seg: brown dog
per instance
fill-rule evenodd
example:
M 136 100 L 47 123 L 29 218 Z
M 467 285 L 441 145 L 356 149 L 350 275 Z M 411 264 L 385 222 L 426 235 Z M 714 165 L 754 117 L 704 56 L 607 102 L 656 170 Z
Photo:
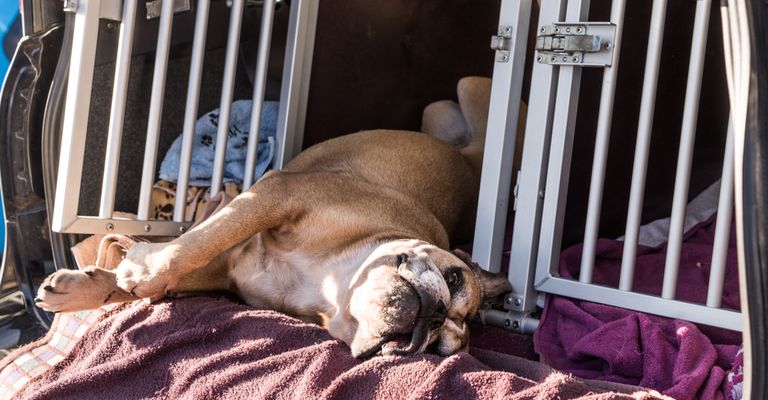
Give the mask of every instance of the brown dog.
M 91 268 L 79 271 L 61 270 L 50 277 L 38 294 L 40 307 L 53 311 L 69 311 L 137 298 L 159 299 L 168 294 L 220 289 L 231 290 L 253 307 L 277 310 L 325 326 L 331 335 L 347 343 L 356 357 L 424 352 L 429 346 L 438 354 L 447 355 L 468 349 L 467 319 L 473 317 L 485 298 L 492 298 L 511 289 L 506 279 L 483 271 L 463 251 L 448 252 L 449 238 L 474 217 L 479 173 L 472 166 L 481 164 L 484 128 L 462 152 L 424 133 L 398 131 L 368 131 L 337 138 L 309 148 L 279 171 L 270 173 L 220 211 L 185 234 L 168 243 L 141 243 L 131 248 L 115 272 Z

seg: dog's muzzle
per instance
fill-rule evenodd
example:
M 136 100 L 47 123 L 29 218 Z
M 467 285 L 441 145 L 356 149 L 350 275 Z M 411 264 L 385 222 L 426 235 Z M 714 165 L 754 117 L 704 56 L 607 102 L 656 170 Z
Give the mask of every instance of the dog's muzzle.
M 398 268 L 398 274 L 418 296 L 420 303 L 420 308 L 412 331 L 410 341 L 406 347 L 392 346 L 384 346 L 381 351 L 383 355 L 405 355 L 424 351 L 428 343 L 430 332 L 442 327 L 447 316 L 447 308 L 440 295 L 440 280 L 435 272 L 424 266 L 417 266 L 407 261 L 407 257 L 401 255 L 404 259 Z M 426 274 L 435 275 L 425 279 Z

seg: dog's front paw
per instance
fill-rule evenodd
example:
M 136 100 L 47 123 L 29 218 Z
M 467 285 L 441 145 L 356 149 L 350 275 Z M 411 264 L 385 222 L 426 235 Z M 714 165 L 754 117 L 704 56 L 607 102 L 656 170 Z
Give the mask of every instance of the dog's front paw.
M 178 265 L 175 246 L 164 243 L 139 243 L 130 249 L 123 260 L 116 269 L 117 277 L 117 285 L 124 290 L 135 296 L 143 298 L 158 299 L 172 293 L 178 281 L 180 271 L 174 269 L 174 266 Z
M 59 270 L 45 279 L 41 286 L 35 299 L 36 305 L 45 310 L 53 312 L 67 312 L 94 309 L 109 303 L 130 301 L 135 299 L 128 293 L 117 287 L 115 274 L 111 271 L 98 268 L 89 268 L 82 270 Z

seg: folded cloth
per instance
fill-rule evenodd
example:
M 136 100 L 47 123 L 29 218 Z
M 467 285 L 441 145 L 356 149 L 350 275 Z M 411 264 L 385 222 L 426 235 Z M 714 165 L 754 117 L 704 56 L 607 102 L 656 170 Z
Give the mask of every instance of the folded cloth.
M 244 180 L 245 162 L 250 131 L 252 100 L 237 100 L 232 103 L 224 170 L 224 182 L 235 182 L 240 183 Z M 210 186 L 211 182 L 215 155 L 215 148 L 219 117 L 219 109 L 207 113 L 198 119 L 195 126 L 189 184 L 195 186 Z M 279 106 L 279 102 L 265 101 L 262 111 L 260 128 L 258 134 L 259 145 L 254 177 L 256 179 L 262 176 L 270 165 L 274 156 L 275 146 L 275 138 Z M 159 177 L 164 180 L 178 182 L 180 156 L 183 134 L 173 142 L 161 164 Z
M 730 370 L 742 342 L 741 333 L 646 314 L 625 309 L 565 298 L 548 296 L 539 327 L 534 336 L 534 346 L 544 362 L 557 369 L 585 378 L 632 384 L 652 388 L 677 399 L 719 399 L 725 397 L 726 372 Z M 715 225 L 713 217 L 687 232 L 681 252 L 677 299 L 702 304 L 706 299 Z M 665 261 L 666 246 L 654 248 L 639 246 L 633 291 L 656 295 L 660 294 Z M 600 239 L 597 245 L 597 254 L 593 279 L 594 283 L 614 287 L 618 286 L 623 245 L 620 241 Z M 732 231 L 726 262 L 726 274 L 722 303 L 725 308 L 739 309 L 739 295 L 735 235 Z M 562 277 L 571 278 L 578 276 L 582 247 L 578 245 L 562 251 L 559 272 Z
M 172 220 L 176 204 L 176 184 L 172 182 L 164 180 L 160 180 L 155 183 L 151 194 L 150 205 L 152 212 L 149 218 L 160 220 Z M 210 187 L 198 186 L 189 186 L 187 192 L 185 210 L 185 221 L 199 221 L 206 209 L 207 203 L 210 199 Z M 236 197 L 241 191 L 241 185 L 237 183 L 231 182 L 224 184 L 224 191 L 231 198 Z

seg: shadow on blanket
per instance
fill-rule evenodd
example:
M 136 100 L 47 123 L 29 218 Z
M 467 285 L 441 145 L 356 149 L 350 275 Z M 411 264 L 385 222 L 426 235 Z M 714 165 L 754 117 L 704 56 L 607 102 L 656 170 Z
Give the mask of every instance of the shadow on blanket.
M 577 379 L 550 369 L 542 364 L 516 357 L 479 349 L 445 358 L 432 355 L 377 357 L 364 361 L 356 360 L 343 343 L 335 340 L 323 329 L 275 312 L 256 310 L 224 299 L 195 297 L 148 304 L 141 302 L 120 305 L 102 315 L 62 361 L 21 388 L 15 397 L 24 399 L 185 398 L 473 398 L 655 398 L 637 387 Z

